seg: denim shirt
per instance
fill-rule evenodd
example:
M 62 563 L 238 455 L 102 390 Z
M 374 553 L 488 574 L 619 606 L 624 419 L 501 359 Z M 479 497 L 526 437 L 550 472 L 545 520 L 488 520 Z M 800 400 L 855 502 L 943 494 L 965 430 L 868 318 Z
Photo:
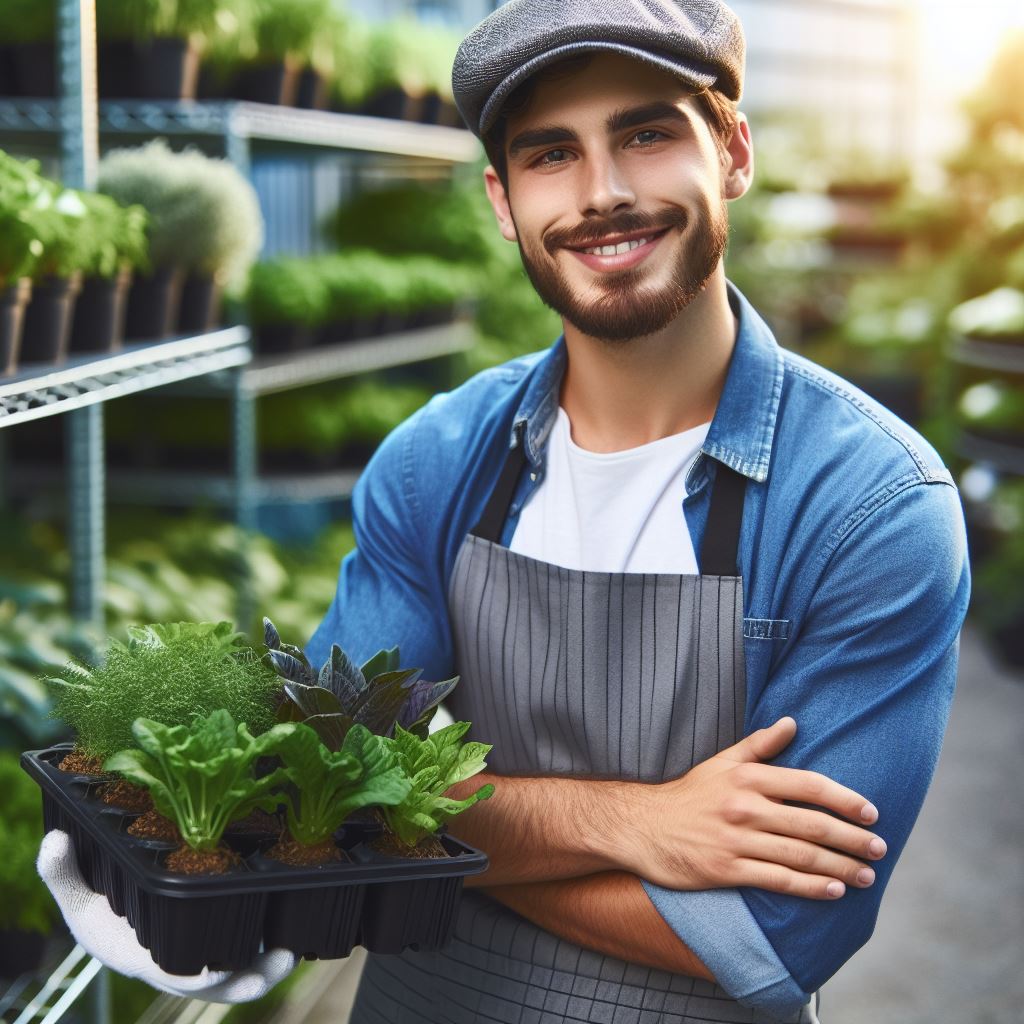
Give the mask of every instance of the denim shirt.
M 655 908 L 733 998 L 773 1016 L 791 1014 L 870 937 L 886 884 L 918 813 L 937 761 L 955 684 L 959 634 L 968 604 L 970 584 L 962 510 L 953 480 L 932 447 L 911 428 L 845 380 L 777 344 L 768 326 L 731 284 L 728 295 L 740 325 L 724 388 L 702 450 L 689 471 L 682 512 L 699 560 L 716 459 L 748 477 L 739 552 L 744 588 L 743 636 L 747 683 L 745 726 L 748 733 L 791 714 L 798 722 L 798 735 L 774 763 L 821 772 L 867 797 L 880 809 L 876 831 L 889 845 L 873 886 L 832 901 L 813 901 L 754 888 L 677 891 L 642 883 Z M 352 495 L 357 549 L 342 562 L 335 599 L 306 649 L 311 661 L 321 665 L 336 642 L 360 662 L 385 645 L 400 644 L 403 664 L 424 666 L 426 678 L 445 679 L 456 672 L 446 593 L 459 547 L 480 516 L 519 423 L 524 423 L 528 464 L 511 505 L 502 542 L 509 545 L 522 508 L 543 480 L 545 444 L 555 419 L 567 354 L 563 337 L 549 349 L 481 373 L 451 393 L 438 395 L 383 441 Z

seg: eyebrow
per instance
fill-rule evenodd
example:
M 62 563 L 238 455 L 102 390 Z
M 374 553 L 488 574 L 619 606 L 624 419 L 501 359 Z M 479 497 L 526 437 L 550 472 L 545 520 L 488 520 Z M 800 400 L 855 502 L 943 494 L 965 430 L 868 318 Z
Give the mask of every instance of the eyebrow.
M 690 116 L 678 107 L 666 101 L 657 101 L 642 106 L 614 111 L 606 120 L 605 127 L 608 133 L 615 133 L 653 121 L 672 121 L 686 126 L 690 125 Z M 515 136 L 509 146 L 509 157 L 513 159 L 526 150 L 554 144 L 578 141 L 578 135 L 572 129 L 561 126 L 544 126 L 534 129 L 529 129 Z

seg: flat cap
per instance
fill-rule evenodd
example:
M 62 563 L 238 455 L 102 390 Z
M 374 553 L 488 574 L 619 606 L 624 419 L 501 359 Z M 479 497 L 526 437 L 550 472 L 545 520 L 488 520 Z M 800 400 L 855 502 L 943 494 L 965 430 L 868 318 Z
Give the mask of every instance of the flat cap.
M 720 0 L 511 0 L 482 21 L 461 43 L 453 65 L 454 98 L 466 123 L 477 136 L 483 137 L 497 120 L 504 102 L 518 86 L 547 65 L 586 52 L 613 51 L 665 70 L 700 91 L 714 86 L 736 101 L 742 93 L 745 46 L 742 28 L 736 14 Z

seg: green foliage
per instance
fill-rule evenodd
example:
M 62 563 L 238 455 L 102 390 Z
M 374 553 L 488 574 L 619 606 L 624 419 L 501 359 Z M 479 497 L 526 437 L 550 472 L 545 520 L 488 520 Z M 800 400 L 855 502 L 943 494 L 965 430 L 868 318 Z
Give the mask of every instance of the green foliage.
M 187 38 L 193 36 L 201 37 L 214 31 L 221 11 L 233 7 L 236 0 L 96 0 L 97 36 L 102 39 L 131 39 L 146 41 L 156 37 Z
M 998 534 L 992 553 L 975 569 L 973 609 L 989 629 L 1000 629 L 1019 624 L 1024 616 L 1024 590 L 1020 582 L 1024 568 L 1024 481 L 1014 480 L 1001 483 L 990 502 L 992 521 Z
M 54 39 L 56 34 L 56 4 L 37 0 L 4 0 L 0 7 L 0 37 L 6 45 L 12 44 L 45 42 Z
M 41 798 L 38 787 L 19 766 L 17 754 L 0 750 L 0 792 L 4 797 L 0 820 L 0 891 L 4 892 L 0 905 L 0 929 L 15 929 L 47 933 L 58 915 L 52 898 L 36 872 L 35 861 L 42 832 Z
M 962 393 L 956 407 L 963 424 L 973 431 L 993 431 L 1019 434 L 1024 438 L 1024 392 L 1018 387 L 998 379 L 977 382 Z
M 125 266 L 144 271 L 148 269 L 147 213 L 140 205 L 122 206 L 109 196 L 98 193 L 81 192 L 77 194 L 85 207 L 87 224 L 92 243 L 92 251 L 81 269 L 88 275 L 109 278 L 114 277 Z
M 39 236 L 35 221 L 37 209 L 49 206 L 52 200 L 49 184 L 38 172 L 38 161 L 21 161 L 0 150 L 0 287 L 4 287 L 21 277 L 31 275 L 43 254 L 43 243 Z
M 54 713 L 76 730 L 79 746 L 90 755 L 105 757 L 132 744 L 133 722 L 141 716 L 177 725 L 189 722 L 193 716 L 224 709 L 258 733 L 268 729 L 273 719 L 273 700 L 278 688 L 274 675 L 251 649 L 240 646 L 240 637 L 228 622 L 214 623 L 186 623 L 130 629 L 127 644 L 111 638 L 103 665 L 85 666 L 72 662 L 48 680 L 55 693 Z
M 309 260 L 291 257 L 283 257 L 255 264 L 250 271 L 247 293 L 250 323 L 255 327 L 295 323 L 308 326 L 326 323 L 328 298 L 326 282 L 322 275 L 316 273 Z
M 412 18 L 404 17 L 379 22 L 371 26 L 363 57 L 367 70 L 367 91 L 370 96 L 381 90 L 398 87 L 411 96 L 421 96 L 432 91 L 451 96 L 450 80 L 452 64 L 460 39 L 459 35 L 443 28 L 426 25 Z
M 471 723 L 458 721 L 422 739 L 396 725 L 394 738 L 384 741 L 392 746 L 405 773 L 412 781 L 412 786 L 406 798 L 399 805 L 382 808 L 380 813 L 387 827 L 403 845 L 413 847 L 426 837 L 433 834 L 447 821 L 479 801 L 490 797 L 494 791 L 494 784 L 487 784 L 463 800 L 454 800 L 443 795 L 448 788 L 482 771 L 487 766 L 484 759 L 492 745 L 461 741 Z
M 150 251 L 154 267 L 179 266 L 214 276 L 230 285 L 239 285 L 263 244 L 263 223 L 254 189 L 229 162 L 207 157 L 195 150 L 173 153 L 162 139 L 156 139 L 139 148 L 110 151 L 100 163 L 99 190 L 123 204 L 139 204 L 148 212 Z
M 985 295 L 968 301 L 958 306 L 950 313 L 949 322 L 952 329 L 964 335 L 989 340 L 1024 338 L 1024 292 L 1013 288 L 1003 287 Z
M 227 710 L 220 709 L 194 720 L 191 725 L 170 727 L 145 718 L 138 718 L 131 729 L 139 749 L 122 750 L 106 760 L 104 770 L 116 772 L 149 791 L 158 810 L 177 824 L 187 845 L 198 851 L 215 849 L 227 825 L 259 808 L 271 814 L 282 800 L 273 790 L 288 778 L 282 768 L 256 779 L 254 769 L 257 758 L 274 753 L 295 727 L 281 724 L 255 739 L 243 723 L 236 724 Z
M 361 725 L 354 725 L 348 732 L 339 751 L 333 752 L 324 745 L 315 731 L 307 725 L 296 724 L 291 734 L 282 738 L 277 749 L 296 791 L 286 793 L 288 827 L 293 838 L 301 844 L 316 845 L 328 839 L 353 811 L 365 807 L 397 804 L 407 796 L 411 786 L 398 764 L 394 753 L 383 744 L 380 738 Z
M 280 60 L 290 58 L 306 62 L 311 56 L 316 35 L 329 16 L 330 6 L 329 0 L 252 0 L 254 30 L 258 60 Z

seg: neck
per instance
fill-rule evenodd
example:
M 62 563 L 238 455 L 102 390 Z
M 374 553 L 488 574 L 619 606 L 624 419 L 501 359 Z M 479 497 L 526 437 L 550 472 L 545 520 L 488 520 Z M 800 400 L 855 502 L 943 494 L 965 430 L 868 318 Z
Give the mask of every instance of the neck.
M 582 448 L 596 452 L 621 451 L 682 432 L 712 420 L 720 398 L 735 343 L 738 324 L 729 305 L 723 268 L 721 264 L 702 292 L 661 332 L 622 343 L 611 343 L 579 333 L 571 324 L 564 323 L 568 362 L 561 392 L 561 403 L 571 421 L 573 440 Z

